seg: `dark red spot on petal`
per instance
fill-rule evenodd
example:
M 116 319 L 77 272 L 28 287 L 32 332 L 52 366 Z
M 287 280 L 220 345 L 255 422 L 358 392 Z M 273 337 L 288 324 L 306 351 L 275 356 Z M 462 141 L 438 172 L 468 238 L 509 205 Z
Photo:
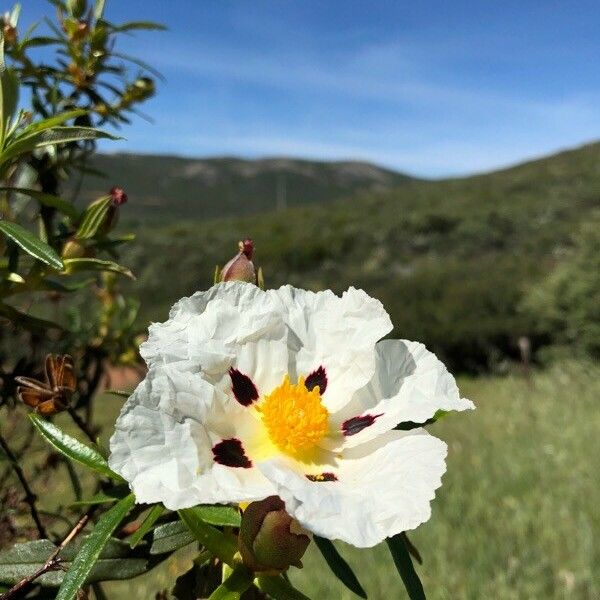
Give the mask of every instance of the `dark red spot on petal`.
M 337 481 L 337 476 L 333 473 L 329 472 L 325 472 L 320 474 L 307 474 L 306 476 L 310 481 L 317 482 L 333 481 Z
M 215 445 L 212 449 L 215 462 L 229 467 L 244 468 L 248 468 L 252 467 L 252 463 L 246 455 L 240 439 L 233 438 L 223 440 Z
M 378 417 L 383 416 L 380 414 L 378 415 L 365 415 L 354 417 L 345 421 L 342 425 L 341 429 L 345 436 L 351 436 L 356 434 L 360 432 L 367 427 L 371 426 L 375 421 Z
M 323 366 L 321 366 L 306 377 L 305 383 L 305 387 L 310 391 L 319 385 L 320 394 L 323 395 L 326 389 L 328 380 L 327 377 L 326 372 Z
M 232 383 L 232 390 L 237 401 L 244 406 L 249 406 L 259 397 L 257 388 L 249 377 L 238 370 L 234 368 L 230 368 L 229 373 Z

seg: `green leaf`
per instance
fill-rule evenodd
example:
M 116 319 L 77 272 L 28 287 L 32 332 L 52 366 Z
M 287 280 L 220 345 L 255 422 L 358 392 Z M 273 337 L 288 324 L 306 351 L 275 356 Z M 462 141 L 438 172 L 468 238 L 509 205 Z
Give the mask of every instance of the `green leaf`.
M 26 314 L 6 304 L 0 303 L 0 314 L 6 318 L 14 324 L 17 324 L 28 330 L 39 331 L 46 331 L 50 329 L 63 330 L 63 328 L 58 324 Z
M 403 422 L 397 425 L 394 429 L 399 430 L 406 431 L 426 426 L 434 423 L 441 419 L 451 412 L 440 409 L 436 411 L 433 417 L 425 421 L 420 423 L 409 421 Z
M 77 501 L 69 505 L 72 507 L 87 506 L 114 503 L 128 495 L 129 491 L 129 488 L 127 484 L 120 484 L 104 492 L 99 492 L 89 499 Z
M 86 114 L 88 112 L 83 109 L 76 109 L 74 110 L 66 111 L 32 123 L 21 130 L 19 134 L 19 140 L 28 137 L 33 134 L 53 128 L 63 124 L 68 120 L 73 119 Z
M 96 236 L 98 232 L 106 220 L 111 204 L 111 196 L 105 196 L 95 201 L 88 206 L 83 215 L 81 222 L 75 235 L 76 239 L 90 239 Z
M 120 397 L 127 398 L 131 395 L 131 392 L 129 392 L 122 390 L 111 389 L 109 390 L 105 390 L 104 393 L 109 394 L 115 395 Z
M 78 218 L 78 212 L 71 202 L 69 202 L 57 196 L 35 190 L 20 188 L 0 187 L 0 192 L 7 192 L 25 195 L 35 199 L 45 206 L 51 207 L 56 209 L 74 220 Z
M 178 510 L 181 519 L 200 543 L 216 557 L 226 564 L 233 565 L 233 557 L 237 550 L 237 542 L 231 537 L 226 535 L 214 527 L 204 522 L 200 512 L 196 507 Z
M 163 513 L 165 509 L 161 504 L 156 504 L 151 508 L 146 517 L 138 529 L 130 537 L 128 541 L 131 548 L 135 548 L 143 538 L 152 528 L 157 520 Z
M 0 89 L 1 93 L 2 115 L 0 126 L 0 141 L 3 147 L 11 122 L 15 115 L 17 108 L 19 96 L 19 81 L 17 76 L 11 68 L 3 71 L 0 76 L 1 84 Z
M 101 474 L 119 482 L 125 481 L 110 469 L 106 460 L 97 450 L 84 444 L 65 433 L 55 425 L 34 413 L 30 413 L 29 417 L 37 430 L 45 439 L 49 443 L 58 451 L 65 456 Z
M 94 5 L 94 16 L 95 20 L 99 20 L 103 17 L 105 2 L 105 0 L 95 0 Z
M 129 269 L 112 261 L 92 258 L 69 258 L 63 260 L 65 273 L 70 274 L 86 271 L 99 271 L 112 272 L 123 275 L 132 279 L 136 278 Z
M 360 597 L 366 599 L 367 595 L 350 566 L 339 553 L 332 542 L 330 540 L 317 536 L 313 536 L 314 541 L 331 570 L 342 583 L 350 590 Z
M 280 576 L 259 576 L 254 580 L 255 585 L 262 591 L 270 596 L 274 600 L 311 600 L 308 597 L 293 587 L 290 583 Z
M 194 509 L 198 517 L 208 524 L 219 526 L 223 526 L 240 527 L 241 523 L 241 517 L 238 509 L 234 507 L 226 505 L 199 505 Z
M 163 31 L 167 29 L 165 25 L 149 21 L 133 21 L 110 27 L 115 32 L 124 32 L 134 30 L 158 30 Z
M 18 21 L 21 10 L 21 5 L 17 2 L 10 13 L 9 23 L 14 27 L 18 26 Z
M 88 576 L 113 532 L 125 517 L 135 503 L 135 496 L 131 494 L 121 500 L 114 506 L 100 517 L 91 533 L 82 545 L 64 577 L 55 600 L 73 600 L 79 588 L 83 586 Z
M 64 265 L 60 258 L 53 248 L 38 238 L 30 232 L 18 224 L 8 221 L 0 220 L 0 230 L 22 248 L 26 252 L 35 258 L 55 269 L 63 269 Z
M 38 284 L 41 289 L 49 290 L 67 293 L 72 293 L 90 285 L 96 281 L 94 278 L 89 278 L 77 281 L 66 281 L 64 282 L 53 279 L 43 278 L 45 279 L 40 280 Z
M 101 581 L 130 579 L 146 572 L 164 560 L 167 556 L 159 557 L 150 557 L 147 552 L 132 551 L 126 543 L 114 538 L 109 538 L 93 568 L 86 578 L 85 584 Z M 11 585 L 36 572 L 56 549 L 55 545 L 48 540 L 38 540 L 15 545 L 7 550 L 0 552 L 0 583 Z M 77 538 L 63 549 L 59 554 L 62 567 L 67 571 L 85 543 L 90 536 L 86 535 Z M 65 571 L 61 569 L 44 574 L 35 582 L 47 587 L 58 587 L 65 577 Z
M 24 137 L 20 136 L 13 139 L 0 155 L 0 164 L 3 164 L 12 159 L 21 155 L 32 151 L 37 148 L 71 142 L 95 139 L 106 139 L 117 140 L 121 138 L 108 133 L 90 127 L 70 126 L 60 126 L 34 133 Z
M 402 534 L 399 534 L 386 540 L 388 546 L 397 570 L 400 575 L 411 600 L 425 600 L 426 598 L 422 585 L 415 570 Z
M 250 571 L 242 565 L 238 565 L 215 591 L 209 596 L 208 600 L 239 600 L 242 593 L 248 589 L 253 584 L 253 577 Z
M 149 551 L 151 555 L 156 555 L 170 553 L 193 543 L 196 539 L 185 524 L 180 521 L 175 521 L 158 526 L 154 529 L 152 543 Z

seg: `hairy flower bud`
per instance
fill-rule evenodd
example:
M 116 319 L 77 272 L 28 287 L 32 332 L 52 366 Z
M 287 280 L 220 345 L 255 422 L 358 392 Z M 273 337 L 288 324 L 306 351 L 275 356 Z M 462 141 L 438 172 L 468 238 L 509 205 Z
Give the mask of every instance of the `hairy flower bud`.
M 253 241 L 250 239 L 246 239 L 238 243 L 240 252 L 225 265 L 221 272 L 221 281 L 228 281 L 239 280 L 256 284 L 256 273 L 254 265 L 251 259 L 253 255 L 254 249 Z
M 298 523 L 287 514 L 283 501 L 277 496 L 271 496 L 263 500 L 251 503 L 243 513 L 239 536 L 239 549 L 244 563 L 247 567 L 256 572 L 280 572 L 286 570 L 292 565 L 302 567 L 301 559 L 310 543 L 309 534 Z

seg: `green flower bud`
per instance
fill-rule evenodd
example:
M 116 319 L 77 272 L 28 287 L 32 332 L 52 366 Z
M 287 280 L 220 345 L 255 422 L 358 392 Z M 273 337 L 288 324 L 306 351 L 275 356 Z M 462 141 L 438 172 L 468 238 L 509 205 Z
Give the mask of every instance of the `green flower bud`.
M 302 568 L 301 560 L 310 542 L 310 534 L 301 527 L 299 523 L 286 513 L 283 501 L 277 496 L 271 496 L 263 500 L 251 503 L 243 513 L 239 536 L 239 549 L 244 563 L 247 567 L 256 572 L 281 572 L 287 570 L 291 565 Z
M 89 258 L 94 256 L 94 252 L 92 248 L 88 248 L 80 241 L 73 238 L 67 240 L 63 247 L 62 252 L 62 258 Z

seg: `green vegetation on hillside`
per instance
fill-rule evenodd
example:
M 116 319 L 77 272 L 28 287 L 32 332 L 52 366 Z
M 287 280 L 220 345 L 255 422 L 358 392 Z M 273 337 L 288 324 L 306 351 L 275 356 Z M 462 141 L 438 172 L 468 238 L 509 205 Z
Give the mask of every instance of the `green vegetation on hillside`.
M 140 279 L 135 287 L 142 303 L 143 319 L 161 321 L 176 298 L 210 286 L 215 264 L 222 264 L 235 252 L 237 240 L 249 235 L 256 239 L 256 263 L 264 267 L 269 287 L 289 283 L 314 289 L 330 287 L 339 293 L 352 284 L 381 299 L 393 318 L 396 336 L 422 340 L 454 369 L 477 369 L 502 366 L 505 357 L 517 357 L 517 339 L 528 334 L 536 345 L 553 341 L 536 326 L 534 316 L 521 308 L 523 297 L 554 268 L 578 234 L 581 223 L 590 219 L 595 207 L 600 205 L 600 145 L 596 144 L 494 173 L 469 178 L 440 181 L 408 181 L 390 191 L 364 194 L 354 199 L 241 218 L 178 221 L 177 215 L 165 215 L 165 223 L 172 216 L 172 224 L 138 227 L 138 242 L 126 258 Z M 597 226 L 590 235 L 600 236 Z
M 349 199 L 358 192 L 369 190 L 387 190 L 412 178 L 367 163 L 357 162 L 322 162 L 283 158 L 252 160 L 229 158 L 193 159 L 170 156 L 120 154 L 95 155 L 90 166 L 94 169 L 109 175 L 110 179 L 89 175 L 82 180 L 82 196 L 90 199 L 102 194 L 114 184 L 126 187 L 129 195 L 135 201 L 129 208 L 129 219 L 144 223 L 187 218 L 202 219 L 235 215 L 239 216 L 267 212 L 288 207 L 327 203 L 342 198 Z

